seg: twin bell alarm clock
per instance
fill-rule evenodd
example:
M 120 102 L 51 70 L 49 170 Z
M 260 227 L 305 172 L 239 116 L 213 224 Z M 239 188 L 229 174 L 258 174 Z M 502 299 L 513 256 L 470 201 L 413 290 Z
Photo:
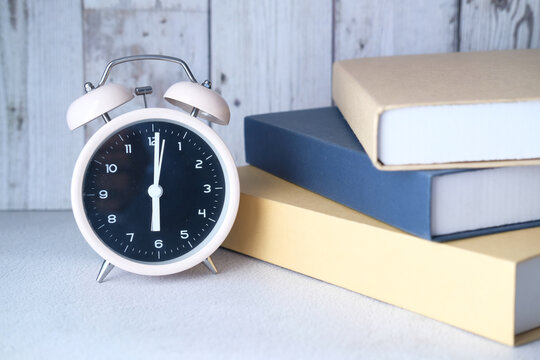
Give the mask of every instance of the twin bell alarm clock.
M 202 262 L 213 272 L 217 270 L 210 256 L 222 243 L 232 227 L 239 206 L 239 183 L 237 170 L 230 152 L 216 133 L 200 119 L 227 126 L 230 116 L 229 107 L 223 98 L 212 90 L 210 82 L 198 83 L 186 63 L 182 59 L 158 55 L 139 55 L 120 58 L 109 62 L 96 88 L 89 81 L 84 86 L 87 93 L 73 102 L 67 112 L 68 127 L 73 130 L 99 117 L 105 123 L 88 141 L 78 157 L 72 178 L 71 197 L 74 216 L 79 229 L 88 243 L 104 260 L 96 280 L 101 283 L 114 266 L 130 272 L 145 275 L 167 275 L 183 271 Z M 120 85 L 106 82 L 112 68 L 124 62 L 155 60 L 172 62 L 181 66 L 190 80 L 173 84 L 164 94 L 165 100 L 181 109 L 146 108 L 146 95 L 153 93 L 150 86 L 139 87 L 131 91 Z M 144 96 L 144 108 L 128 112 L 111 119 L 107 112 L 135 98 L 134 94 Z

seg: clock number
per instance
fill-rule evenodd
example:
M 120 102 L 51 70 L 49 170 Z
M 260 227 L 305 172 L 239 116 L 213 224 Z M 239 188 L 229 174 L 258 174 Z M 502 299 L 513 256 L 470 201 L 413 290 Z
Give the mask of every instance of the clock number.
M 125 150 L 126 154 L 128 154 L 132 153 L 131 144 L 125 144 Z
M 202 169 L 202 167 L 203 161 L 201 160 L 196 160 L 195 168 L 198 169 Z
M 180 236 L 182 239 L 186 239 L 189 238 L 188 230 L 181 230 L 180 232 Z
M 206 209 L 199 209 L 198 211 L 198 215 L 202 215 L 205 219 L 206 217 Z
M 163 240 L 156 240 L 154 243 L 155 248 L 159 249 L 163 247 Z
M 155 136 L 149 136 L 148 138 L 149 146 L 154 146 L 155 144 Z
M 211 185 L 207 184 L 205 184 L 203 185 L 204 189 L 204 193 L 210 193 L 211 191 Z
M 126 233 L 126 237 L 127 236 L 131 237 L 129 238 L 129 242 L 132 242 L 134 237 L 134 233 Z
M 183 150 L 182 149 L 182 145 L 180 141 L 178 143 L 179 151 Z
M 112 224 L 112 223 L 116 223 L 116 215 L 112 214 L 108 215 L 108 222 Z
M 99 197 L 100 199 L 104 199 L 108 198 L 108 191 L 106 190 L 100 190 L 99 193 Z
M 115 173 L 117 170 L 117 165 L 115 164 L 106 164 L 106 172 L 109 173 Z

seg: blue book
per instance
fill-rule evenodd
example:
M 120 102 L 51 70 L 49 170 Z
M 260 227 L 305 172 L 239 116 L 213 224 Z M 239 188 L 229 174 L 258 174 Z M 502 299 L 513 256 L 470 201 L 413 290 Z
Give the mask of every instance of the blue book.
M 498 168 L 494 169 L 467 169 L 404 171 L 382 171 L 375 168 L 355 135 L 336 107 L 323 108 L 249 116 L 245 120 L 245 138 L 246 162 L 268 172 L 412 234 L 435 241 L 443 241 L 540 225 L 540 166 Z

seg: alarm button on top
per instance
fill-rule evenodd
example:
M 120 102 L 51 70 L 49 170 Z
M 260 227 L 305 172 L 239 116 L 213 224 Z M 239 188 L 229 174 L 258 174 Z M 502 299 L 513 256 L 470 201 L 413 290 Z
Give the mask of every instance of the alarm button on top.
M 131 91 L 121 85 L 110 83 L 92 90 L 74 101 L 67 110 L 67 121 L 69 129 L 73 130 L 83 125 L 129 101 L 134 97 Z

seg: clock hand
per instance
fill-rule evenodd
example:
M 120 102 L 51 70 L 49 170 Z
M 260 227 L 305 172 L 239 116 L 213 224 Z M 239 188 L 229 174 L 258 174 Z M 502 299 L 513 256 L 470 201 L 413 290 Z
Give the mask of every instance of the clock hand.
M 157 182 L 155 179 L 155 184 L 158 185 L 161 171 L 163 156 L 165 141 L 164 139 L 162 142 L 160 155 L 159 160 L 159 164 L 157 174 Z
M 160 133 L 155 131 L 154 138 L 154 182 L 152 182 L 156 185 L 158 184 L 159 176 L 159 153 L 160 137 Z
M 159 181 L 164 148 L 165 140 L 163 140 L 161 150 L 160 152 L 160 133 L 155 131 L 154 138 L 154 181 L 152 185 L 148 188 L 148 192 L 152 200 L 151 230 L 152 231 L 160 231 L 160 198 L 162 194 L 163 190 L 159 185 Z
M 155 232 L 160 231 L 160 199 L 158 196 L 154 196 L 153 198 L 152 196 L 152 210 L 151 227 L 151 231 Z
M 155 187 L 155 193 L 152 197 L 152 209 L 153 207 L 152 217 L 153 231 L 160 231 L 160 198 L 163 193 L 163 188 L 158 184 L 159 180 L 161 171 L 163 155 L 164 150 L 165 140 L 162 141 L 162 142 L 157 173 L 157 182 L 150 186 Z

